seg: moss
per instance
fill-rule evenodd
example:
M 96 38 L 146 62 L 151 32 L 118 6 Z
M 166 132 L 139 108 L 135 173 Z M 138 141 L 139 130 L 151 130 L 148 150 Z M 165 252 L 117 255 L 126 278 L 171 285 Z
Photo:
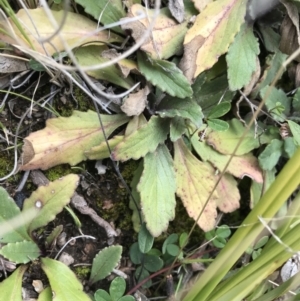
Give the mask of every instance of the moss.
M 45 172 L 46 177 L 50 180 L 48 181 L 54 181 L 62 177 L 72 173 L 77 173 L 80 171 L 76 169 L 72 169 L 68 164 L 63 164 L 51 168 L 46 171 Z
M 94 110 L 94 106 L 93 102 L 79 87 L 75 86 L 73 86 L 73 93 L 76 103 L 77 101 L 77 105 L 75 108 L 76 110 L 83 111 Z
M 88 275 L 89 275 L 91 271 L 91 267 L 89 266 L 78 266 L 74 268 L 74 271 L 77 277 L 81 280 L 83 280 L 88 279 Z
M 14 164 L 14 155 L 5 151 L 2 151 L 0 157 L 0 177 L 3 177 L 10 173 L 13 168 Z M 15 175 L 8 178 L 6 181 L 11 183 L 15 181 L 17 184 L 21 177 L 21 176 L 19 173 Z

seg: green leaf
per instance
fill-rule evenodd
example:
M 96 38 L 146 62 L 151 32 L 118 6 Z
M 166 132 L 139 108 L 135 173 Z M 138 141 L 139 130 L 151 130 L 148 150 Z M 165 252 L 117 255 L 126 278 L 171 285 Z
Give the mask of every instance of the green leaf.
M 219 104 L 220 100 L 223 102 L 231 102 L 235 93 L 228 89 L 228 80 L 226 75 L 223 75 L 206 82 L 201 85 L 201 89 L 197 84 L 197 80 L 192 87 L 194 92 L 193 99 L 199 104 L 202 109 L 204 116 L 207 118 L 210 112 Z M 199 79 L 200 84 L 203 82 Z
M 154 116 L 152 116 L 148 123 L 140 128 L 135 132 L 128 136 L 124 138 L 124 140 L 118 144 L 112 153 L 111 158 L 115 160 L 125 161 L 132 158 L 136 160 L 155 150 L 159 144 L 165 141 L 169 132 L 169 120 L 164 119 Z
M 180 251 L 179 247 L 177 245 L 173 244 L 168 244 L 167 247 L 167 253 L 172 256 L 175 257 L 179 255 Z
M 150 57 L 146 54 L 142 52 L 138 52 L 137 58 L 139 70 L 146 78 L 150 82 L 155 86 L 159 87 L 163 91 L 174 97 L 182 98 L 191 97 L 193 92 L 189 82 L 180 69 L 176 67 L 174 63 L 168 61 L 160 60 L 155 60 Z
M 288 120 L 288 123 L 293 136 L 295 142 L 297 146 L 300 146 L 300 126 L 296 123 L 290 120 Z
M 189 236 L 187 236 L 189 235 L 185 232 L 181 234 L 179 240 L 179 246 L 182 248 L 186 246 L 187 245 Z
M 143 270 L 141 266 L 140 266 L 136 269 L 135 274 L 135 276 L 138 281 L 140 282 L 145 279 L 149 277 L 151 275 L 149 273 L 144 267 Z M 152 280 L 149 278 L 149 280 L 141 286 L 144 288 L 149 288 L 152 284 Z M 138 278 L 139 276 L 139 280 Z
M 93 261 L 91 273 L 89 282 L 92 284 L 104 278 L 109 275 L 116 266 L 120 260 L 121 259 L 122 247 L 120 246 L 111 246 L 101 250 L 96 256 Z
M 184 119 L 179 117 L 175 117 L 171 119 L 170 128 L 170 139 L 173 143 L 174 142 L 180 138 L 185 132 L 187 128 L 186 123 Z
M 95 293 L 94 295 L 95 301 L 114 301 L 111 297 L 106 291 L 102 289 L 98 289 Z
M 169 97 L 165 97 L 161 102 L 158 107 L 156 112 L 159 116 L 163 118 L 166 117 L 180 117 L 191 120 L 197 127 L 201 127 L 202 123 L 203 115 L 202 111 L 200 107 L 196 102 L 189 98 L 183 99 L 173 98 Z
M 104 58 L 101 54 L 103 51 L 108 50 L 108 47 L 104 45 L 91 45 L 89 46 L 81 47 L 75 50 L 74 54 L 79 64 L 83 67 L 87 67 L 96 65 L 104 63 L 110 61 L 108 58 Z M 101 79 L 117 85 L 127 89 L 134 85 L 133 80 L 129 77 L 125 78 L 122 74 L 121 70 L 114 65 L 108 67 L 95 70 L 86 71 L 87 74 L 97 79 Z
M 283 64 L 286 60 L 288 56 L 288 55 L 284 54 L 278 50 L 278 47 L 275 53 L 266 57 L 266 63 L 265 70 L 260 81 L 261 82 L 255 87 L 251 93 L 251 97 L 255 98 L 256 96 L 260 91 L 262 89 L 271 84 L 278 72 L 281 68 Z
M 215 233 L 218 238 L 227 238 L 231 235 L 231 231 L 229 227 L 227 225 L 223 225 L 217 228 Z
M 275 120 L 280 122 L 284 122 L 286 118 L 286 114 L 288 114 L 290 110 L 290 100 L 283 91 L 275 88 L 276 87 L 271 86 L 267 86 L 260 91 L 260 95 L 262 99 L 266 99 L 265 104 L 268 110 L 271 115 Z
M 214 107 L 209 113 L 207 117 L 207 118 L 212 119 L 218 118 L 223 116 L 230 111 L 231 107 L 231 103 L 227 101 L 223 101 Z
M 152 248 L 153 244 L 154 238 L 150 233 L 146 227 L 145 223 L 143 223 L 138 235 L 138 240 L 139 248 L 142 253 L 146 253 Z
M 125 278 L 117 277 L 112 282 L 109 289 L 110 295 L 111 296 L 113 300 L 118 300 L 124 295 L 126 288 L 126 283 L 124 279 Z
M 0 254 L 2 255 L 9 260 L 18 264 L 23 263 L 24 264 L 34 260 L 40 256 L 40 251 L 38 247 L 34 242 L 30 241 L 22 241 L 24 242 L 9 243 L 1 248 L 0 250 Z
M 37 71 L 46 71 L 46 68 L 39 62 L 31 58 L 29 61 L 29 66 L 32 70 Z
M 289 137 L 285 138 L 283 142 L 284 142 L 283 148 L 284 146 L 284 151 L 288 158 L 291 158 L 297 149 L 297 145 L 296 147 L 295 142 L 293 138 L 294 137 Z
M 166 240 L 165 240 L 163 244 L 162 249 L 163 254 L 165 254 L 167 249 L 168 244 L 173 244 L 178 242 L 178 234 L 176 233 L 172 233 L 172 234 L 168 236 Z
M 144 257 L 144 265 L 147 270 L 151 272 L 155 272 L 161 269 L 162 268 L 164 263 L 162 259 L 157 256 L 145 254 Z
M 74 193 L 79 181 L 79 177 L 74 174 L 70 174 L 53 182 L 51 182 L 46 186 L 40 186 L 37 190 L 33 192 L 29 198 L 24 201 L 23 208 L 24 213 L 32 208 L 36 209 L 39 213 L 27 226 L 29 234 L 36 229 L 46 225 L 51 221 L 54 220 L 55 216 L 62 211 L 65 206 L 70 202 L 70 199 Z
M 3 280 L 0 284 L 0 290 L 1 292 L 0 297 L 0 301 L 21 301 L 23 300 L 22 295 L 22 281 L 23 275 L 26 270 L 28 266 L 24 265 L 22 265 L 17 269 L 7 278 Z
M 112 0 L 108 1 L 102 0 L 97 1 L 89 0 L 75 0 L 75 2 L 83 6 L 85 10 L 86 13 L 89 14 L 95 18 L 96 20 L 105 25 L 109 25 L 112 23 L 120 21 L 120 19 L 126 16 L 126 14 L 123 7 L 123 2 L 120 0 Z M 118 27 L 113 27 L 113 30 L 122 33 L 122 30 Z
M 15 229 L 14 225 L 8 222 L 8 220 L 18 216 L 20 214 L 20 210 L 12 198 L 11 198 L 3 187 L 0 187 L 0 221 L 1 229 L 5 228 L 7 229 L 6 233 L 2 234 L 0 240 L 1 243 L 16 242 L 26 240 L 31 240 L 31 239 L 27 232 L 25 225 L 20 226 L 19 228 Z
M 257 55 L 260 53 L 258 39 L 254 36 L 253 29 L 253 25 L 247 22 L 245 22 L 241 27 L 239 32 L 235 37 L 234 41 L 229 48 L 228 52 L 226 56 L 226 60 L 228 65 L 228 70 L 229 88 L 233 91 L 238 90 L 242 88 L 247 85 L 250 81 L 253 73 L 256 69 L 257 63 Z
M 276 165 L 281 156 L 282 152 L 282 148 L 283 142 L 279 140 L 275 139 L 273 139 L 271 143 L 267 145 L 263 152 L 258 156 L 259 163 L 263 170 L 266 170 L 271 171 Z
M 176 188 L 174 167 L 172 158 L 166 146 L 164 145 L 159 145 L 155 152 L 147 154 L 144 159 L 144 170 L 139 184 L 137 188 L 140 193 L 142 210 L 149 232 L 155 237 L 159 236 L 164 231 L 167 229 L 169 221 L 175 218 L 175 208 L 176 204 L 175 195 Z
M 227 241 L 223 238 L 217 238 L 212 241 L 212 242 L 214 246 L 221 249 L 225 247 L 223 246 L 225 246 Z
M 218 119 L 208 119 L 207 122 L 208 125 L 212 130 L 217 131 L 224 131 L 228 130 L 229 126 L 228 122 Z
M 135 301 L 136 299 L 132 296 L 127 296 L 129 295 L 125 296 L 124 296 L 117 301 Z
M 41 265 L 43 270 L 46 274 L 51 286 L 53 300 L 60 301 L 91 301 L 87 294 L 86 294 L 81 290 L 83 289 L 82 285 L 76 277 L 74 273 L 63 263 L 49 258 L 41 258 Z
M 255 243 L 254 249 L 258 249 L 261 248 L 268 242 L 269 238 L 268 236 L 263 236 L 263 238 L 262 236 L 256 244 Z
M 232 154 L 236 146 L 241 138 L 243 134 L 245 129 L 241 121 L 237 119 L 233 119 L 228 122 L 229 124 L 229 129 L 224 132 L 218 132 L 214 131 L 208 134 L 206 141 L 208 144 L 221 153 L 230 155 Z M 245 154 L 258 147 L 259 147 L 259 140 L 254 137 L 254 133 L 251 129 L 246 135 L 242 141 L 235 155 L 241 155 Z
M 52 300 L 52 292 L 50 287 L 47 287 L 39 294 L 38 299 L 37 301 L 48 301 Z
M 130 248 L 130 253 L 129 251 L 131 261 L 135 264 L 137 264 L 135 265 L 141 264 L 143 256 L 142 252 L 141 252 L 138 244 L 137 242 L 133 244 L 132 244 Z

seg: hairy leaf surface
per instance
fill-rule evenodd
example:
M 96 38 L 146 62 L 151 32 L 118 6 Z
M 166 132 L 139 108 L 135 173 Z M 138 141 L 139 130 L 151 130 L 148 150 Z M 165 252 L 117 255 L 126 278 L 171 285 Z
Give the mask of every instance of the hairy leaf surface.
M 139 184 L 137 188 L 140 193 L 142 210 L 149 232 L 155 237 L 159 236 L 164 231 L 167 229 L 170 220 L 173 220 L 175 216 L 175 207 L 176 203 L 175 198 L 176 185 L 175 180 L 175 175 L 172 157 L 165 145 L 159 145 L 155 151 L 146 155 L 144 159 L 144 169 Z

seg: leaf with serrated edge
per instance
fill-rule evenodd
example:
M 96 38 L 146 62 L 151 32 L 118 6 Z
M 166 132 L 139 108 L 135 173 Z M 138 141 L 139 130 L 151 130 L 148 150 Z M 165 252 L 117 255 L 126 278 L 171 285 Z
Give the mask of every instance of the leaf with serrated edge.
M 53 182 L 51 182 L 46 186 L 40 186 L 37 190 L 32 193 L 30 197 L 25 200 L 23 206 L 23 212 L 32 208 L 39 210 L 39 214 L 27 225 L 29 233 L 38 228 L 44 226 L 54 219 L 57 214 L 61 212 L 66 205 L 70 202 L 70 199 L 74 193 L 79 181 L 79 177 L 74 174 L 70 174 Z
M 24 264 L 34 260 L 40 256 L 40 251 L 38 247 L 34 242 L 30 241 L 21 241 L 23 242 L 10 243 L 4 246 L 0 249 L 0 254 L 9 260 L 18 264 L 22 263 Z
M 174 152 L 175 150 L 174 162 L 176 177 L 177 189 L 176 193 L 181 199 L 190 217 L 196 220 L 201 211 L 203 210 L 202 214 L 197 223 L 204 231 L 208 231 L 214 228 L 215 224 L 215 219 L 217 215 L 216 206 L 217 206 L 215 201 L 217 197 L 216 191 L 204 209 L 203 208 L 216 182 L 216 178 L 214 173 L 214 169 L 209 165 L 199 161 L 188 149 L 181 138 L 174 143 Z
M 88 67 L 108 62 L 109 60 L 108 58 L 104 58 L 101 53 L 109 48 L 105 45 L 91 45 L 89 46 L 81 47 L 75 50 L 74 54 L 77 60 L 81 67 Z M 108 67 L 95 70 L 86 71 L 86 73 L 94 78 L 99 79 L 105 80 L 109 82 L 117 85 L 126 89 L 128 89 L 135 83 L 130 77 L 124 78 L 122 74 L 121 70 L 114 65 Z
M 41 258 L 42 265 L 42 269 L 46 274 L 51 286 L 53 300 L 58 301 L 92 301 L 87 294 L 83 292 L 83 288 L 82 285 L 76 277 L 74 273 L 63 263 L 59 261 L 48 258 Z
M 122 252 L 122 246 L 111 246 L 101 250 L 95 257 L 93 261 L 91 273 L 89 282 L 92 284 L 106 277 L 111 273 L 118 263 L 120 261 Z
M 196 102 L 189 98 L 184 99 L 180 99 L 176 98 L 167 97 L 162 100 L 157 109 L 156 113 L 163 118 L 166 117 L 180 117 L 191 120 L 198 128 L 201 127 L 202 123 L 203 115 L 201 108 Z
M 245 176 L 247 176 L 259 183 L 263 183 L 263 176 L 261 168 L 259 166 L 257 158 L 250 153 L 240 156 L 235 156 L 234 155 L 227 168 L 226 171 L 231 174 L 238 178 L 242 178 Z M 218 170 L 222 172 L 231 156 L 229 155 L 224 155 L 216 151 L 211 147 L 204 142 L 199 141 L 198 133 L 195 133 L 192 137 L 191 141 L 194 148 L 202 160 L 211 162 Z
M 25 226 L 24 225 L 19 227 L 20 228 L 14 229 L 16 228 L 7 221 L 19 215 L 20 214 L 20 210 L 12 198 L 11 198 L 3 187 L 0 187 L 0 224 L 3 229 L 4 227 L 10 230 L 5 234 L 1 235 L 0 242 L 6 243 L 11 242 L 16 242 L 26 240 L 31 240 L 30 236 L 28 234 Z
M 75 2 L 83 6 L 86 13 L 91 15 L 98 21 L 105 25 L 110 25 L 111 23 L 118 22 L 123 16 L 124 18 L 126 14 L 123 7 L 123 2 L 120 0 L 101 1 L 87 0 L 75 0 Z M 113 30 L 118 32 L 122 32 L 120 28 L 118 27 L 113 27 Z
M 250 81 L 253 73 L 256 69 L 256 60 L 259 53 L 259 46 L 258 41 L 253 32 L 253 26 L 248 23 L 244 23 L 241 27 L 240 31 L 236 36 L 233 43 L 230 46 L 226 58 L 227 63 L 228 67 L 228 74 L 229 86 L 230 90 L 234 91 L 242 88 L 247 85 Z
M 244 132 L 245 128 L 242 123 L 242 122 L 237 119 L 233 119 L 228 121 L 229 125 L 229 129 L 223 132 L 219 132 L 213 131 L 208 134 L 206 138 L 206 142 L 219 152 L 223 154 L 227 154 L 231 155 L 239 142 Z M 236 152 L 235 155 L 242 155 L 247 153 L 256 148 L 260 146 L 258 138 L 254 138 L 253 130 L 250 130 L 243 139 Z
M 141 127 L 136 131 L 130 135 L 125 137 L 124 140 L 117 145 L 111 155 L 112 159 L 115 160 L 125 161 L 132 158 L 136 160 L 140 158 L 145 156 L 147 153 L 152 152 L 156 149 L 159 144 L 165 141 L 169 132 L 169 125 L 170 121 L 165 119 L 160 118 L 155 116 L 152 116 L 148 123 Z
M 147 154 L 144 159 L 144 170 L 137 188 L 140 193 L 142 210 L 149 232 L 155 237 L 159 236 L 164 231 L 167 229 L 170 220 L 173 220 L 175 216 L 175 208 L 176 204 L 175 195 L 176 188 L 175 175 L 172 158 L 166 146 L 164 145 L 159 145 L 155 152 Z
M 184 23 L 179 24 L 172 17 L 168 8 L 161 8 L 158 15 L 156 15 L 155 9 L 150 9 L 138 4 L 134 4 L 130 6 L 127 18 L 139 17 L 143 13 L 148 17 L 134 21 L 125 23 L 121 25 L 122 29 L 130 31 L 135 41 L 140 40 L 145 35 L 149 25 L 149 18 L 152 19 L 155 15 L 156 21 L 151 31 L 151 36 L 141 45 L 141 50 L 149 54 L 154 58 L 166 59 L 179 52 L 182 52 L 184 36 L 187 31 L 188 17 Z
M 97 31 L 97 23 L 90 20 L 82 15 L 68 11 L 66 18 L 63 23 L 64 11 L 50 11 L 57 24 L 63 24 L 63 26 L 60 30 L 60 34 L 55 36 L 51 39 L 51 43 L 41 43 L 40 40 L 47 38 L 56 31 L 55 30 L 43 7 L 34 9 L 20 9 L 15 16 L 19 21 L 24 31 L 25 31 L 33 45 L 35 51 L 52 56 L 54 53 L 64 51 L 65 47 L 63 41 L 68 44 L 69 48 L 74 48 L 89 42 L 94 41 L 105 43 L 122 42 L 123 39 L 110 31 L 106 30 Z M 31 48 L 24 38 L 23 34 L 19 31 L 14 23 L 13 19 L 8 18 L 8 21 L 16 34 L 16 40 L 9 36 L 0 33 L 0 39 L 10 44 L 19 45 L 26 48 Z M 7 28 L 8 33 L 11 31 L 5 21 L 0 21 L 0 28 Z
M 234 211 L 240 207 L 240 195 L 239 191 L 237 187 L 237 182 L 232 176 L 228 174 L 224 174 L 219 183 L 216 189 L 218 193 L 219 197 L 220 196 L 216 202 L 218 207 L 221 211 L 225 213 L 229 213 Z
M 220 0 L 208 4 L 202 12 L 197 17 L 193 26 L 188 31 L 185 37 L 184 44 L 184 55 L 180 65 L 188 79 L 192 79 L 202 72 L 212 67 L 217 61 L 219 57 L 227 51 L 229 46 L 233 41 L 236 34 L 239 30 L 241 25 L 244 21 L 246 10 L 247 1 L 243 0 Z
M 46 127 L 42 130 L 32 133 L 25 139 L 25 143 L 23 147 L 23 160 L 33 153 L 29 159 L 25 161 L 20 168 L 21 170 L 42 169 L 47 169 L 58 164 L 67 163 L 74 165 L 87 159 L 84 152 L 106 140 L 102 132 L 97 113 L 92 111 L 84 112 L 75 111 L 71 117 L 63 117 L 48 119 L 46 123 Z M 107 137 L 117 128 L 128 121 L 130 119 L 125 115 L 101 115 L 105 133 Z
M 26 270 L 29 267 L 26 265 L 21 265 L 18 269 L 13 272 L 9 277 L 3 280 L 0 284 L 0 290 L 1 292 L 0 297 L 0 301 L 21 301 L 23 300 L 22 295 L 22 281 L 23 275 Z
M 182 98 L 191 97 L 193 92 L 189 82 L 180 69 L 173 63 L 168 61 L 160 60 L 155 60 L 151 58 L 144 53 L 138 52 L 137 58 L 139 70 L 146 78 L 150 82 L 155 86 L 159 87 L 163 91 L 174 97 Z

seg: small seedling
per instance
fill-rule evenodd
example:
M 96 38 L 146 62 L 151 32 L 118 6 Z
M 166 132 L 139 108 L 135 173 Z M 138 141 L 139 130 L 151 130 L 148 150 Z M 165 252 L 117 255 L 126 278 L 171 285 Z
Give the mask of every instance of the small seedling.
M 117 277 L 111 282 L 109 290 L 109 293 L 104 290 L 100 289 L 97 290 L 94 295 L 95 301 L 133 301 L 135 300 L 133 296 L 124 296 L 124 295 L 126 288 L 126 283 L 124 279 L 120 277 Z
M 251 255 L 251 256 L 253 260 L 257 258 L 260 255 L 263 248 L 267 242 L 268 242 L 269 238 L 268 236 L 263 236 L 253 247 L 249 247 L 246 251 L 247 254 Z
M 230 236 L 231 235 L 231 231 L 229 227 L 227 225 L 223 225 L 221 226 L 205 233 L 205 238 L 209 241 L 211 241 L 214 246 L 221 249 L 226 245 L 227 240 Z

